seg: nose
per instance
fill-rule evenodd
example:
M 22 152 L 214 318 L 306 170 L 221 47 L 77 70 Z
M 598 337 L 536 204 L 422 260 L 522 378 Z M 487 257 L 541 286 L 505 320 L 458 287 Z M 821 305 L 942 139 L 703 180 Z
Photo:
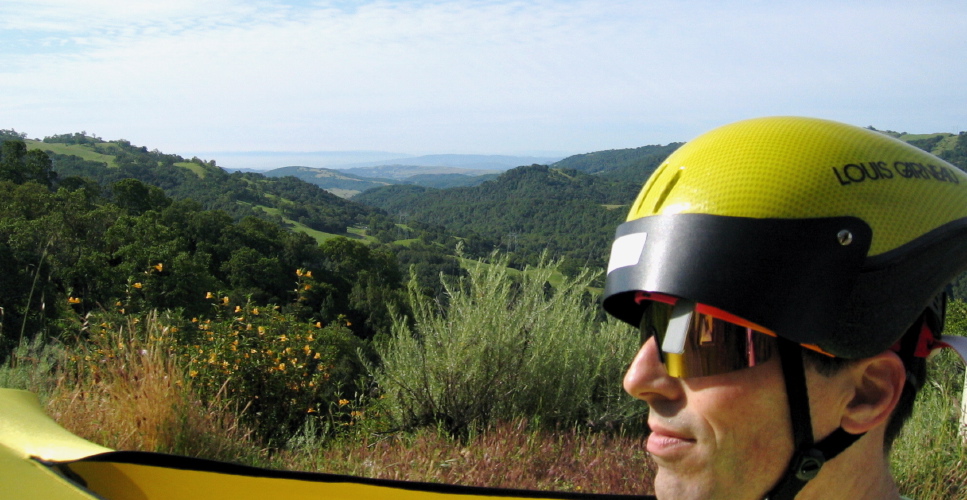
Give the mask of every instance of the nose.
M 623 384 L 625 391 L 634 397 L 645 401 L 651 404 L 659 398 L 671 400 L 676 399 L 682 394 L 681 381 L 669 375 L 659 357 L 657 342 L 653 335 L 642 346 L 629 367 L 624 377 Z

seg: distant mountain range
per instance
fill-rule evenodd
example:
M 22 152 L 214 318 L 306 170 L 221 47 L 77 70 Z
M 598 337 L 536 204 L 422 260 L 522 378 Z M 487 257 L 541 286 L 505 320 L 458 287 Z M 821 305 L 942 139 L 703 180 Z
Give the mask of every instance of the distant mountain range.
M 393 184 L 413 184 L 426 187 L 445 188 L 476 185 L 495 177 L 502 172 L 519 166 L 554 163 L 562 158 L 556 157 L 545 157 L 490 155 L 440 154 L 369 161 L 340 165 L 333 165 L 328 167 L 290 166 L 263 171 L 267 177 L 279 177 L 292 176 L 321 187 L 341 197 L 348 198 L 368 189 Z M 335 157 L 325 156 L 330 159 Z
M 332 166 L 331 168 L 356 170 L 360 168 L 369 167 L 394 166 L 432 167 L 447 167 L 472 170 L 495 171 L 503 171 L 520 166 L 536 164 L 548 164 L 561 160 L 563 156 L 552 157 L 493 155 L 452 154 L 436 154 L 401 158 L 393 160 L 379 160 L 362 162 L 351 164 Z
M 315 168 L 346 169 L 387 166 L 449 167 L 474 170 L 503 171 L 522 165 L 554 163 L 564 156 L 525 156 L 503 155 L 439 154 L 418 156 L 378 151 L 353 151 L 317 152 L 225 151 L 199 153 L 194 155 L 202 158 L 213 159 L 223 168 L 230 171 L 254 171 L 263 172 L 290 166 L 298 166 Z

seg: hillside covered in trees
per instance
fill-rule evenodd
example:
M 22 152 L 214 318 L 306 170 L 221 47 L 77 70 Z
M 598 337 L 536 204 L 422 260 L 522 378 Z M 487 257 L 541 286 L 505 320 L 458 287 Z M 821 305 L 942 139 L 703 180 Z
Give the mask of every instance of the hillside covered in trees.
M 87 159 L 30 148 L 19 134 L 5 130 L 0 153 L 0 280 L 0 352 L 40 331 L 56 336 L 67 320 L 95 311 L 122 311 L 173 310 L 190 319 L 207 313 L 216 305 L 273 305 L 300 320 L 322 323 L 343 322 L 363 339 L 389 327 L 389 309 L 405 310 L 401 302 L 405 265 L 398 260 L 403 258 L 425 274 L 423 282 L 430 283 L 442 273 L 459 273 L 457 262 L 435 248 L 392 249 L 386 245 L 347 238 L 329 238 L 321 242 L 301 232 L 292 231 L 282 218 L 345 234 L 348 225 L 361 225 L 380 220 L 380 211 L 340 199 L 316 187 L 291 178 L 268 180 L 252 174 L 227 174 L 211 164 L 169 157 L 125 144 L 93 142 L 103 158 Z M 65 142 L 50 142 L 54 149 Z
M 534 263 L 544 250 L 552 256 L 564 257 L 575 266 L 602 267 L 614 229 L 626 215 L 623 207 L 634 197 L 640 185 L 587 174 L 577 171 L 534 165 L 509 170 L 495 179 L 474 187 L 462 187 L 441 190 L 416 186 L 389 186 L 370 190 L 356 196 L 354 200 L 373 205 L 407 220 L 442 226 L 455 235 L 479 235 L 493 240 L 504 250 L 510 253 L 516 264 Z
M 166 195 L 176 199 L 194 199 L 206 210 L 222 210 L 236 218 L 252 215 L 281 222 L 285 218 L 315 230 L 344 235 L 347 227 L 365 220 L 373 211 L 357 204 L 349 202 L 315 186 L 290 177 L 272 179 L 256 173 L 228 173 L 216 166 L 213 160 L 207 162 L 197 158 L 186 159 L 179 156 L 132 145 L 126 140 L 110 141 L 77 133 L 48 137 L 41 141 L 24 141 L 30 151 L 46 152 L 61 182 L 67 182 L 70 187 L 88 182 L 91 189 L 95 185 L 108 186 L 124 179 L 135 179 L 145 184 L 162 189 Z M 8 132 L 7 137 L 20 135 Z

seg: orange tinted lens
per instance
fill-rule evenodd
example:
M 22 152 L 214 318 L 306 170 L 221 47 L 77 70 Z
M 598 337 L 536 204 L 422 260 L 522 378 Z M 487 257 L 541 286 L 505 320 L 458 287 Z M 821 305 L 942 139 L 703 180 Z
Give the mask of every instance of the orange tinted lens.
M 661 359 L 669 375 L 679 378 L 687 378 L 716 375 L 754 366 L 768 361 L 776 351 L 776 339 L 769 335 L 706 314 L 698 313 L 693 314 L 687 335 L 683 354 L 661 352 L 661 346 L 671 317 L 672 305 L 663 303 L 653 302 L 646 306 L 640 326 L 642 344 L 652 336 L 656 337 Z

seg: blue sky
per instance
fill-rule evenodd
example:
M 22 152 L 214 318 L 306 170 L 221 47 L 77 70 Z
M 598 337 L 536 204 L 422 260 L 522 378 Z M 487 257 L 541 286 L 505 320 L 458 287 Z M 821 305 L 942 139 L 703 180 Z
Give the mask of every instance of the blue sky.
M 221 151 L 389 151 L 402 153 L 565 154 L 683 141 L 721 124 L 755 116 L 789 114 L 822 117 L 859 125 L 915 133 L 967 131 L 967 1 L 649 1 L 645 0 L 447 1 L 377 1 L 303 2 L 219 0 L 4 0 L 0 5 L 0 128 L 14 128 L 33 137 L 80 131 L 184 155 Z

